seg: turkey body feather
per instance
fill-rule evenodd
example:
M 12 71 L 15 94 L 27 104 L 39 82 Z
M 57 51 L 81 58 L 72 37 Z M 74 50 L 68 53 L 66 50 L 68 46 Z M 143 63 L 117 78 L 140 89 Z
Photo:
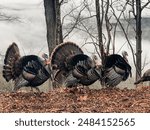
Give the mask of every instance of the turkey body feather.
M 41 58 L 35 55 L 20 56 L 19 48 L 18 48 L 17 44 L 13 43 L 13 44 L 9 46 L 6 52 L 5 58 L 4 61 L 3 72 L 3 76 L 8 83 L 11 80 L 15 81 L 15 85 L 14 90 L 18 90 L 20 88 L 24 86 L 28 87 L 28 86 L 32 87 L 36 87 L 42 84 L 49 78 L 50 78 L 50 70 L 48 69 L 48 65 L 46 65 L 44 60 Z
M 131 69 L 131 67 L 125 59 L 121 56 L 117 54 L 114 54 L 107 56 L 106 59 L 104 66 L 103 77 L 103 82 L 104 82 L 106 86 L 111 87 L 117 86 L 121 81 L 126 81 L 128 79 L 129 75 L 132 76 Z
M 96 67 L 94 61 L 88 56 L 84 54 L 82 50 L 74 43 L 70 42 L 65 42 L 67 43 L 63 43 L 55 48 L 53 52 L 51 58 L 51 65 L 56 67 L 55 68 L 57 71 L 54 78 L 56 80 L 54 81 L 59 81 L 60 78 L 61 80 L 61 85 L 63 84 L 67 87 L 73 87 L 78 85 L 79 84 L 86 85 L 86 86 L 91 84 L 98 80 L 100 76 L 99 77 L 99 73 L 101 73 L 101 69 L 100 68 L 96 70 L 95 71 Z
M 124 54 L 123 58 L 122 56 L 117 54 L 113 54 L 108 56 L 106 56 L 106 59 L 103 65 L 100 65 L 96 63 L 97 57 L 96 60 L 92 59 L 87 55 L 85 55 L 79 46 L 78 46 L 74 43 L 70 42 L 66 42 L 61 44 L 56 47 L 52 53 L 51 58 L 51 63 L 53 70 L 57 70 L 56 71 L 54 78 L 55 81 L 62 85 L 63 84 L 67 87 L 72 87 L 76 86 L 80 84 L 87 86 L 93 84 L 95 81 L 100 80 L 102 84 L 107 86 L 108 87 L 113 87 L 117 86 L 120 82 L 125 81 L 128 79 L 129 75 L 131 76 L 132 75 L 131 71 L 131 67 L 128 63 L 127 58 L 124 56 L 127 55 L 127 54 L 124 50 Z

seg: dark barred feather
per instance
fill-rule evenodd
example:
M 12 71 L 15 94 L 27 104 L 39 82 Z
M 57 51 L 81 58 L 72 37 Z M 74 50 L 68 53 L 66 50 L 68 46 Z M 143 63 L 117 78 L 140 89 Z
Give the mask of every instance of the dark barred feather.
M 106 86 L 110 87 L 114 87 L 118 85 L 121 82 L 127 80 L 127 79 L 129 76 L 130 74 L 131 76 L 131 67 L 123 57 L 117 54 L 113 54 L 111 55 L 106 57 L 106 60 L 104 66 L 103 78 L 103 82 L 104 82 Z
M 15 83 L 14 90 L 18 90 L 20 88 L 25 86 L 27 87 L 29 86 L 34 87 L 38 86 L 42 84 L 49 78 L 50 78 L 50 74 L 51 72 L 48 66 L 44 60 L 39 57 L 35 55 L 20 56 L 19 48 L 18 48 L 17 44 L 13 43 L 8 47 L 8 48 L 5 55 L 3 70 L 3 76 L 8 83 L 10 80 L 14 80 Z
M 12 79 L 14 80 L 17 76 L 17 72 L 15 70 L 15 65 L 20 58 L 20 54 L 19 49 L 16 43 L 12 43 L 8 48 L 5 55 L 3 70 L 3 76 L 7 82 L 11 80 Z
M 83 51 L 75 44 L 71 42 L 67 42 L 63 43 L 57 46 L 53 51 L 51 55 L 51 63 L 52 67 L 54 66 L 58 69 L 66 69 L 66 64 L 68 63 L 66 63 L 69 59 L 70 58 L 78 54 L 83 54 Z
M 84 52 L 75 44 L 71 42 L 65 42 L 67 43 L 63 43 L 57 46 L 52 53 L 51 58 L 51 65 L 56 67 L 54 68 L 59 71 L 55 74 L 55 81 L 65 85 L 67 87 L 73 87 L 78 85 L 79 84 L 85 85 L 89 85 L 93 83 L 100 78 L 99 73 L 101 73 L 101 69 L 96 71 L 95 70 L 95 62 L 88 56 L 82 53 Z

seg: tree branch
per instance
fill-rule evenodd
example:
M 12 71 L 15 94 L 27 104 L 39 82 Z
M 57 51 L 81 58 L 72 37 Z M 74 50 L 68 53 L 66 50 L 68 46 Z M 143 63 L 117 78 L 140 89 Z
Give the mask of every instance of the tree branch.
M 106 51 L 106 55 L 110 54 L 109 53 L 110 44 L 111 40 L 111 36 L 110 29 L 111 31 L 110 27 L 110 23 L 108 17 L 109 4 L 109 0 L 107 0 L 106 5 L 105 18 L 106 26 L 107 34 L 108 42 L 107 40 Z
M 0 21 L 12 21 L 10 22 L 15 21 L 21 22 L 19 17 L 13 16 L 9 16 L 3 13 L 0 13 Z
M 78 14 L 78 15 L 75 19 L 75 21 L 73 25 L 69 31 L 68 30 L 67 34 L 64 35 L 63 39 L 65 39 L 74 29 L 78 23 L 82 12 L 86 7 L 84 6 L 80 11 Z
M 150 4 L 150 0 L 148 2 L 141 7 L 141 11 Z
M 75 8 L 74 8 L 65 15 L 64 16 L 62 19 L 62 26 L 64 23 L 64 19 L 68 16 L 74 11 L 83 5 L 81 3 L 80 5 Z
M 120 21 L 117 17 L 115 13 L 113 12 L 115 12 L 112 6 L 109 6 L 112 8 L 112 12 L 114 16 L 118 22 L 123 32 L 128 44 L 130 47 L 132 54 L 133 61 L 136 68 L 137 68 L 135 57 L 134 54 L 135 56 L 133 48 L 128 37 L 124 28 Z M 139 72 L 138 71 L 138 73 L 139 73 Z

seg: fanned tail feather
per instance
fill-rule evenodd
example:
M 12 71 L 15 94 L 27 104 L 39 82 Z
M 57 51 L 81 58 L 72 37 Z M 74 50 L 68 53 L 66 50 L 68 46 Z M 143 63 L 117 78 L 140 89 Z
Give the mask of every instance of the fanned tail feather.
M 83 52 L 80 47 L 79 47 L 74 43 L 70 42 L 66 42 L 64 43 L 63 43 L 57 46 L 53 51 L 51 55 L 51 62 L 52 68 L 54 65 L 57 69 L 64 68 L 65 68 L 65 63 L 69 57 L 74 56 L 78 54 L 83 54 Z
M 12 43 L 8 48 L 5 55 L 3 70 L 3 76 L 8 83 L 12 78 L 14 80 L 16 78 L 15 69 L 15 64 L 18 60 L 20 58 L 20 54 L 19 49 L 16 43 Z

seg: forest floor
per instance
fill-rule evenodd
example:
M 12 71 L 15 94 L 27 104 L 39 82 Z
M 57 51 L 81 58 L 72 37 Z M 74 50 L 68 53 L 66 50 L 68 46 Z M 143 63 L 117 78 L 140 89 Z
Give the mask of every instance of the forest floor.
M 134 89 L 128 90 L 130 89 L 125 89 L 121 90 L 116 88 L 114 89 L 108 89 L 108 88 L 97 90 L 89 90 L 85 92 L 87 93 L 82 94 L 78 92 L 73 93 L 71 92 L 65 92 L 61 90 L 63 89 L 56 89 L 52 91 L 46 92 L 48 93 L 40 92 L 42 93 L 24 92 L 16 92 L 18 93 L 10 92 L 1 92 L 0 95 L 0 112 L 4 112 L 8 113 L 15 112 L 19 113 L 22 112 L 36 112 L 40 113 L 53 112 L 58 112 L 56 113 L 65 112 L 77 113 L 84 112 L 108 112 L 127 113 L 132 112 L 130 113 L 139 112 L 150 113 L 150 87 L 139 87 L 141 88 Z

